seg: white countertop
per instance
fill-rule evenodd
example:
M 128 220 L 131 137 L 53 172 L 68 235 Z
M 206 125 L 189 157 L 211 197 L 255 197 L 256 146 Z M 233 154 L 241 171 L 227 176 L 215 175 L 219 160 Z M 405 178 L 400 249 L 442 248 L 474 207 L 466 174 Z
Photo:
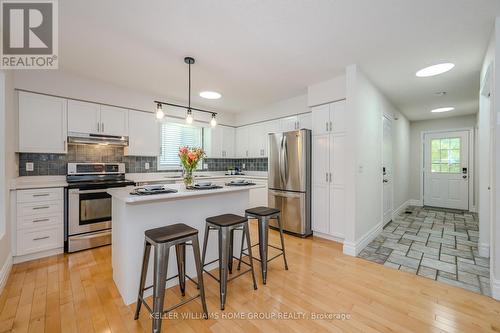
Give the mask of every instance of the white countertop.
M 127 179 L 137 182 L 159 182 L 163 181 L 168 182 L 182 181 L 181 173 L 167 172 L 156 172 L 154 173 L 127 173 L 126 176 Z M 225 175 L 225 172 L 194 172 L 195 178 L 198 176 L 203 176 L 199 179 L 220 179 L 233 178 L 252 179 L 267 180 L 267 172 L 246 172 L 245 175 Z
M 210 196 L 222 193 L 247 191 L 253 189 L 267 187 L 263 184 L 259 184 L 246 186 L 224 186 L 224 182 L 214 182 L 218 185 L 223 185 L 224 188 L 207 190 L 186 190 L 184 184 L 172 184 L 168 185 L 169 188 L 176 189 L 177 193 L 158 194 L 150 195 L 133 195 L 129 193 L 135 188 L 131 186 L 123 188 L 112 188 L 107 190 L 107 193 L 111 195 L 115 199 L 123 201 L 130 204 L 158 201 L 165 200 L 163 201 L 196 197 Z
M 13 190 L 31 189 L 44 188 L 65 187 L 68 185 L 66 181 L 66 176 L 25 176 L 19 177 L 13 179 L 11 183 L 10 189 Z

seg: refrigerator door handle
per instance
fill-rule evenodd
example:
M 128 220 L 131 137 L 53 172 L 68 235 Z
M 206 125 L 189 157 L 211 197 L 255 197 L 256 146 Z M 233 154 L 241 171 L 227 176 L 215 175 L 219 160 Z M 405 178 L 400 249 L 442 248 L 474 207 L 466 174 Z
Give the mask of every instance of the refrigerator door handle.
M 285 187 L 286 187 L 288 180 L 289 175 L 288 156 L 288 148 L 287 139 L 285 135 L 284 137 L 284 177 L 285 181 L 284 183 Z
M 273 195 L 274 196 L 288 198 L 301 198 L 301 196 L 305 193 L 299 192 L 292 192 L 273 190 L 269 190 L 269 193 Z
M 282 135 L 280 144 L 279 161 L 279 166 L 280 178 L 282 185 L 281 187 L 285 187 L 286 184 L 285 183 L 283 167 L 284 165 L 284 143 L 285 137 L 283 136 Z

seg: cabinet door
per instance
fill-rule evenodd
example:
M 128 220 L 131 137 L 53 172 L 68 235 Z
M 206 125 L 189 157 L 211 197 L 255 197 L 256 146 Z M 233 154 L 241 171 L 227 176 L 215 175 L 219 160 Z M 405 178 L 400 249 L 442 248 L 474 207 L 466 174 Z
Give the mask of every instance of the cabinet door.
M 330 134 L 330 170 L 331 174 L 330 189 L 330 232 L 334 237 L 345 238 L 345 179 L 346 175 L 344 163 L 345 163 L 345 134 Z
M 128 136 L 128 110 L 116 107 L 101 105 L 101 114 L 100 118 L 101 122 L 101 134 L 121 136 Z
M 243 158 L 249 157 L 248 140 L 249 135 L 248 126 L 244 126 L 242 127 L 238 127 L 236 130 L 236 157 Z
M 222 134 L 221 141 L 222 145 L 222 156 L 228 158 L 233 158 L 235 155 L 235 128 L 227 126 L 220 126 L 220 127 Z
M 324 134 L 329 133 L 330 111 L 330 104 L 326 104 L 318 106 L 312 108 L 312 135 L 320 135 Z
M 312 114 L 310 113 L 305 113 L 307 114 L 302 114 L 298 116 L 298 128 L 296 129 L 312 129 Z
M 327 234 L 330 232 L 330 225 L 329 216 L 330 212 L 329 193 L 330 184 L 329 183 L 329 146 L 330 144 L 329 139 L 330 135 L 326 134 L 322 135 L 314 135 L 312 138 L 313 142 L 312 143 L 313 148 L 312 155 L 313 164 L 312 177 L 312 227 L 313 231 L 319 232 Z
M 289 131 L 293 131 L 297 129 L 297 125 L 298 117 L 296 116 L 289 116 L 291 117 L 282 118 L 281 121 L 281 131 L 284 132 Z
M 100 133 L 100 104 L 78 101 L 72 100 L 68 100 L 68 132 L 85 133 L 91 133 L 96 134 Z
M 159 134 L 159 125 L 153 113 L 150 113 L 130 110 L 128 113 L 129 121 L 129 145 L 127 150 L 126 148 L 126 154 L 133 156 L 159 156 L 159 143 L 160 139 Z
M 23 92 L 19 92 L 19 152 L 61 153 L 67 153 L 67 147 L 66 142 L 67 138 L 67 100 L 55 97 Z
M 345 105 L 345 101 L 341 101 L 330 104 L 330 116 L 332 123 L 332 132 L 335 133 L 341 133 L 346 131 L 346 118 Z

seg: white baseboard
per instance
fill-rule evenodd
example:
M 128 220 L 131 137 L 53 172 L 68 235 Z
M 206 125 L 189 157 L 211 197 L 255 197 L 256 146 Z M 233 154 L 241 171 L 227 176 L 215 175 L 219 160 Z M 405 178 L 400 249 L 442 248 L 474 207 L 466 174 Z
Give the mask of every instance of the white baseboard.
M 500 280 L 494 278 L 493 274 L 490 279 L 491 285 L 491 289 L 492 297 L 497 300 L 500 300 Z
M 12 268 L 13 262 L 12 254 L 10 253 L 9 253 L 5 262 L 0 271 L 0 293 L 2 292 L 7 282 L 10 272 Z
M 24 255 L 18 256 L 13 257 L 13 261 L 15 264 L 27 261 L 39 259 L 41 258 L 50 256 L 60 254 L 64 252 L 64 248 L 55 248 L 57 249 L 53 249 Z
M 415 206 L 423 206 L 423 200 L 417 199 L 411 199 L 407 201 L 408 203 L 408 205 Z
M 489 258 L 490 256 L 490 248 L 489 244 L 481 243 L 480 244 L 479 242 L 478 247 L 479 256 Z
M 323 233 L 319 232 L 313 231 L 313 236 L 333 241 L 344 244 L 344 237 L 328 234 Z
M 402 204 L 396 209 L 393 212 L 393 218 L 400 215 L 410 204 L 410 200 L 408 200 Z
M 382 230 L 382 224 L 377 224 L 357 241 L 356 242 L 344 241 L 343 252 L 344 254 L 352 256 L 357 256 L 361 250 L 365 248 L 371 241 L 377 237 Z

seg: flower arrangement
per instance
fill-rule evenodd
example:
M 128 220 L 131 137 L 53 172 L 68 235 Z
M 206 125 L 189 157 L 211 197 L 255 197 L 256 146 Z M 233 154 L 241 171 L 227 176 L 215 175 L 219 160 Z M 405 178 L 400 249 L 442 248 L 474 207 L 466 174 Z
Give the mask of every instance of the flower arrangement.
M 188 187 L 193 185 L 193 170 L 195 170 L 200 160 L 205 156 L 205 152 L 200 148 L 190 148 L 187 146 L 179 147 L 179 151 L 178 155 L 182 164 L 184 172 L 183 181 L 184 179 L 184 184 Z

